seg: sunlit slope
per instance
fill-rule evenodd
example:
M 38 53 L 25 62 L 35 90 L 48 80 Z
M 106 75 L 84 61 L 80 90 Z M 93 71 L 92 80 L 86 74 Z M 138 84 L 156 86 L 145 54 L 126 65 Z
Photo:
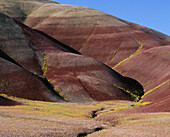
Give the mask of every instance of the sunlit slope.
M 144 87 L 145 94 L 144 95 L 141 100 L 143 102 L 147 101 L 152 103 L 148 105 L 138 109 L 134 111 L 137 112 L 159 112 L 164 111 L 169 112 L 170 110 L 169 99 L 170 101 L 170 70 L 169 72 L 170 64 L 170 56 L 169 52 L 170 50 L 170 46 L 168 45 L 164 47 L 158 47 L 147 50 L 129 59 L 125 62 L 116 67 L 115 70 L 116 70 L 122 74 L 132 78 L 136 79 L 141 82 Z
M 135 24 L 129 22 L 93 9 L 81 6 L 65 5 L 59 5 L 51 4 L 42 7 L 28 17 L 25 23 L 31 27 L 38 30 L 42 31 L 59 40 L 69 45 L 77 50 L 81 53 L 95 58 L 103 62 L 119 72 L 125 76 L 132 77 L 137 80 L 141 82 L 144 87 L 146 92 L 157 87 L 169 79 L 169 59 L 168 61 L 169 53 L 168 54 L 169 46 L 169 42 L 168 41 L 169 37 L 156 31 L 150 29 L 139 25 Z M 165 95 L 169 94 L 167 91 Z
M 140 53 L 140 54 L 134 56 L 128 60 L 116 67 L 115 70 L 116 70 L 122 74 L 135 79 L 139 80 L 142 84 L 144 86 L 145 92 L 148 92 L 149 91 L 148 97 L 151 93 L 151 96 L 146 99 L 150 101 L 152 100 L 159 99 L 168 95 L 169 95 L 169 90 L 164 90 L 164 93 L 160 93 L 157 91 L 155 90 L 159 90 L 161 89 L 160 87 L 165 85 L 169 85 L 170 74 L 169 70 L 170 66 L 170 55 L 169 50 L 170 52 L 170 46 L 163 46 L 161 47 L 153 48 Z M 153 95 L 156 94 L 157 94 L 157 96 Z
M 42 31 L 51 36 L 72 47 L 77 50 L 81 53 L 85 55 L 93 57 L 102 62 L 112 67 L 113 67 L 121 61 L 133 54 L 138 50 L 140 46 L 137 41 L 140 41 L 144 43 L 140 51 L 159 46 L 167 45 L 167 42 L 161 40 L 144 32 L 139 29 L 137 29 L 127 22 L 122 20 L 118 18 L 97 10 L 81 6 L 68 5 L 60 4 L 48 4 L 50 5 L 45 5 L 40 8 L 33 13 L 28 16 L 25 22 L 25 24 L 35 29 Z

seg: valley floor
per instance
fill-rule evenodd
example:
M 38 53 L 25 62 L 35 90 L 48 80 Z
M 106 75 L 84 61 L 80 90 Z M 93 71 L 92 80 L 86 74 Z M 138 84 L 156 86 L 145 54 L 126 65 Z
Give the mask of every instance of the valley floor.
M 55 103 L 38 101 L 34 101 L 4 96 L 6 95 L 1 95 L 21 103 L 24 105 L 12 106 L 0 106 L 0 136 L 46 136 L 69 137 L 83 136 L 98 137 L 105 137 L 103 136 L 111 137 L 115 136 L 120 137 L 137 137 L 141 136 L 148 137 L 157 137 L 155 136 L 164 137 L 168 136 L 170 133 L 170 122 L 169 124 L 170 116 L 170 112 L 150 113 L 129 113 L 128 111 L 134 108 L 142 105 L 146 105 L 148 103 L 139 103 L 127 101 L 115 101 L 95 102 L 91 104 L 65 103 Z

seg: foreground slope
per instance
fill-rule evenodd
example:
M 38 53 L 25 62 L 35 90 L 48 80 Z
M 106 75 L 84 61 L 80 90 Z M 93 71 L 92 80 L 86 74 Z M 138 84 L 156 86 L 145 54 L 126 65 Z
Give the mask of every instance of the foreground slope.
M 22 99 L 13 98 L 5 97 L 13 100 L 17 100 L 18 102 L 22 102 L 23 106 L 14 106 L 10 107 L 6 106 L 0 106 L 0 116 L 1 121 L 0 128 L 0 136 L 55 136 L 60 137 L 65 136 L 74 137 L 79 135 L 79 133 L 90 133 L 95 131 L 96 130 L 105 128 L 107 125 L 101 122 L 91 119 L 91 111 L 93 111 L 101 108 L 94 105 L 88 105 L 68 103 L 57 103 L 43 102 L 26 100 Z
M 29 99 L 35 100 L 50 101 L 55 101 L 59 102 L 64 100 L 58 95 L 58 94 L 54 92 L 46 85 L 44 83 L 43 79 L 42 79 L 35 75 L 25 70 L 21 67 L 11 62 L 0 57 L 0 93 L 2 94 L 6 94 L 12 96 Z
M 169 70 L 170 66 L 170 56 L 169 52 L 170 50 L 170 46 L 168 45 L 164 47 L 159 46 L 161 47 L 152 48 L 148 50 L 144 51 L 133 57 L 129 59 L 120 65 L 115 68 L 115 70 L 116 70 L 122 74 L 139 80 L 142 84 L 144 87 L 146 92 L 148 92 L 144 99 L 146 101 L 151 101 L 155 100 L 160 99 L 169 95 L 170 94 L 168 88 L 170 86 L 169 84 L 170 74 Z M 164 89 L 162 88 L 161 90 L 161 86 L 166 86 L 168 87 Z

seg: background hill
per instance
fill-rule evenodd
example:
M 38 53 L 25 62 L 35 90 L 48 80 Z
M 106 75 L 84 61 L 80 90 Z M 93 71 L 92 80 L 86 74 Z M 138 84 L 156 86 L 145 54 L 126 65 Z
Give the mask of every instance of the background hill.
M 50 0 L 14 0 L 16 1 L 12 0 L 1 0 L 0 3 L 0 11 L 7 15 L 16 19 L 23 22 L 26 18 L 27 16 L 40 7 L 48 3 L 48 4 L 53 3 L 58 3 Z

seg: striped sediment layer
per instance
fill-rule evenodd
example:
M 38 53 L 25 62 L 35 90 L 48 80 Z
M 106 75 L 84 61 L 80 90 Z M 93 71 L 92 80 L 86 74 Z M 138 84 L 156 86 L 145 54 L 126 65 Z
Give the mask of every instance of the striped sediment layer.
M 169 99 L 169 92 L 170 84 L 169 86 L 170 79 L 170 75 L 169 71 L 170 63 L 169 65 L 170 59 L 170 53 L 169 55 L 170 46 L 168 45 L 166 46 L 162 46 L 149 49 L 138 54 L 128 60 L 115 68 L 115 70 L 116 70 L 122 74 L 132 78 L 136 79 L 143 85 L 145 90 L 145 94 L 142 100 L 144 101 L 155 102 L 159 100 L 161 100 L 168 97 Z
M 105 100 L 133 100 L 137 97 L 143 95 L 143 89 L 141 85 L 136 81 L 132 79 L 128 81 L 125 80 L 128 79 L 124 77 L 102 63 L 90 57 L 83 56 L 70 53 L 60 52 L 47 52 L 46 55 L 46 67 L 44 75 L 56 89 L 60 95 L 68 101 L 73 102 L 88 102 L 94 100 L 102 101 Z M 130 94 L 131 93 L 133 93 L 138 96 L 134 96 Z M 138 93 L 134 92 L 138 90 Z M 130 91 L 130 92 L 130 93 L 127 92 L 125 91 Z M 123 88 L 118 88 L 118 87 L 122 87 Z
M 0 43 L 0 50 L 16 61 L 16 62 L 24 68 L 34 73 L 36 73 L 40 75 L 42 74 L 41 65 L 43 61 L 43 53 L 48 50 L 59 50 L 67 52 L 72 52 L 78 54 L 80 54 L 78 52 L 71 48 L 66 45 L 65 45 L 58 41 L 51 38 L 47 35 L 40 34 L 40 33 L 35 31 L 19 22 L 14 20 L 11 18 L 1 13 L 0 16 Z
M 61 4 L 57 5 L 53 4 L 49 4 L 41 7 L 29 16 L 28 17 L 25 23 L 29 26 L 35 29 L 42 31 L 55 38 L 69 45 L 77 50 L 81 53 L 85 55 L 93 57 L 98 60 L 108 65 L 117 71 L 125 76 L 134 78 L 143 84 L 146 92 L 149 91 L 157 87 L 169 79 L 169 52 L 169 45 L 168 41 L 169 37 L 156 31 L 150 29 L 139 25 L 135 24 L 129 22 L 93 9 L 81 6 L 67 5 Z M 157 88 L 158 92 L 144 97 L 144 98 L 148 98 L 144 101 L 156 100 L 160 97 L 163 98 L 168 95 L 169 95 L 167 91 L 162 88 Z
M 167 44 L 167 42 L 163 41 L 144 32 L 134 27 L 125 21 L 119 19 L 113 16 L 106 14 L 106 13 L 89 8 L 80 6 L 67 5 L 59 4 L 51 4 L 47 5 L 44 5 L 27 17 L 25 24 L 33 28 L 44 32 L 49 35 L 70 46 L 77 50 L 81 53 L 85 55 L 93 57 L 102 62 L 112 67 L 113 67 L 121 61 L 125 59 L 137 51 L 140 45 L 136 41 L 140 41 L 144 43 L 141 51 L 154 47 Z
M 4 94 L 21 98 L 29 99 L 33 100 L 50 101 L 62 101 L 62 98 L 59 97 L 54 94 L 43 82 L 39 77 L 22 68 L 16 64 L 2 58 L 0 58 L 0 94 Z
M 41 32 L 33 30 L 30 28 L 22 24 L 3 14 L 0 14 L 0 18 L 2 21 L 0 22 L 1 38 L 0 46 L 1 54 L 0 80 L 3 86 L 2 94 L 6 94 L 10 96 L 15 96 L 34 100 L 57 101 L 84 102 L 89 102 L 107 100 L 115 100 L 119 99 L 128 100 L 133 100 L 137 97 L 143 95 L 143 87 L 136 81 L 131 79 L 129 83 L 126 79 L 127 79 L 104 64 L 98 61 L 93 58 L 80 55 L 77 51 L 62 43 Z M 133 92 L 131 94 L 125 91 Z
M 45 4 L 31 14 L 27 17 L 26 24 L 35 29 L 42 31 L 37 33 L 45 34 L 43 36 L 47 35 L 47 34 L 67 45 L 71 46 L 81 53 L 95 58 L 101 61 L 115 69 L 120 72 L 125 76 L 131 77 L 141 82 L 144 86 L 146 92 L 151 90 L 160 85 L 167 80 L 169 76 L 167 72 L 167 69 L 169 65 L 168 62 L 163 59 L 160 61 L 162 54 L 166 54 L 163 56 L 168 56 L 167 52 L 162 52 L 165 47 L 169 47 L 168 44 L 170 44 L 164 40 L 168 40 L 162 36 L 164 35 L 158 36 L 157 32 L 152 31 L 152 36 L 150 33 L 149 29 L 143 27 L 120 19 L 96 10 L 90 8 L 79 6 L 67 5 L 59 4 Z M 50 46 L 46 47 L 48 42 L 47 38 L 43 41 L 44 45 L 42 44 L 37 44 L 35 37 L 37 38 L 37 34 L 33 33 L 34 35 L 29 35 L 27 26 L 24 31 L 28 40 L 31 41 L 33 49 L 37 51 L 36 58 L 38 58 L 38 63 L 43 75 L 47 71 L 47 74 L 51 74 L 45 66 L 49 63 L 48 62 L 44 62 L 51 54 L 60 60 L 59 57 L 54 54 L 55 49 Z M 60 78 L 56 79 L 61 79 L 67 75 L 68 71 L 63 75 L 59 75 L 57 71 L 64 72 L 65 66 L 62 70 L 58 67 L 56 71 Z M 126 89 L 114 83 L 115 87 L 126 91 Z M 55 80 L 47 75 L 48 78 L 55 83 Z M 152 50 L 157 48 L 163 53 L 159 54 L 159 51 Z M 149 65 L 146 64 L 152 60 L 154 61 Z M 73 77 L 76 78 L 80 76 L 75 75 L 75 73 Z M 82 85 L 82 81 L 79 81 L 79 84 Z M 59 50 L 65 50 L 60 47 Z M 54 86 L 59 87 L 58 85 L 54 84 Z M 160 69 L 163 72 L 159 73 Z M 80 69 L 75 68 L 76 71 Z M 43 38 L 42 36 L 38 41 Z M 54 69 L 55 65 L 51 68 Z M 155 80 L 158 78 L 159 76 L 159 80 Z M 83 67 L 80 68 L 83 70 Z M 160 63 L 158 66 L 158 62 Z M 72 76 L 72 74 L 68 77 Z M 146 76 L 142 75 L 145 74 Z

